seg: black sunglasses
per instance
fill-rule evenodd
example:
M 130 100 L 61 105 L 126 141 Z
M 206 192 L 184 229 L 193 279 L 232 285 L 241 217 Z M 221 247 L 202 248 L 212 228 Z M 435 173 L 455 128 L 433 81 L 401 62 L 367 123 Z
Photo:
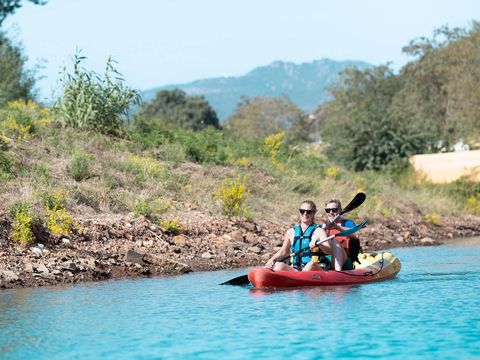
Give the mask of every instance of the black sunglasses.
M 338 208 L 325 208 L 325 212 L 327 213 L 334 212 L 336 213 L 338 210 Z
M 299 209 L 300 214 L 303 214 L 301 215 L 306 214 L 311 215 L 313 212 L 313 210 L 307 209 L 309 210 L 305 209 Z

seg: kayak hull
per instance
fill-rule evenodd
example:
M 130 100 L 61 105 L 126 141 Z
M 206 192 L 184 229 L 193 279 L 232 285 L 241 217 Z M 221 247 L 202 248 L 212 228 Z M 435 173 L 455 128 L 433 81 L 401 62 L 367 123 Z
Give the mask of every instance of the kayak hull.
M 300 287 L 323 286 L 342 285 L 359 284 L 387 280 L 395 277 L 401 268 L 401 263 L 391 252 L 384 252 L 382 253 L 367 253 L 359 254 L 360 265 L 357 262 L 354 270 L 339 271 L 275 271 L 265 268 L 255 268 L 248 273 L 248 278 L 251 284 L 256 288 L 279 288 Z

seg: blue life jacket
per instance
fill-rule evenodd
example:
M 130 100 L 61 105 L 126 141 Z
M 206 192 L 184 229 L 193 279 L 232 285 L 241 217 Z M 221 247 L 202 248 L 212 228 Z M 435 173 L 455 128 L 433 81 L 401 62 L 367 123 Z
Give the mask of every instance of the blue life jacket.
M 303 233 L 300 225 L 294 225 L 294 234 L 293 243 L 291 247 L 291 251 L 292 253 L 300 251 L 301 249 L 308 248 L 312 236 L 314 231 L 320 226 L 316 224 L 311 224 Z M 291 260 L 292 264 L 295 268 L 300 268 L 312 260 L 312 250 L 305 250 L 303 254 L 293 256 Z

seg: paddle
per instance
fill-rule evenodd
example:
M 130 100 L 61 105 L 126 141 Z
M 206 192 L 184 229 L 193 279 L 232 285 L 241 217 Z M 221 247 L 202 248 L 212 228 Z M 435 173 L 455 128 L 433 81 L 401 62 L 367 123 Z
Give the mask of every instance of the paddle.
M 355 209 L 359 206 L 365 201 L 366 197 L 364 193 L 361 192 L 356 194 L 349 204 L 341 211 L 339 215 L 341 215 L 351 211 Z M 245 285 L 249 284 L 248 275 L 242 275 L 232 279 L 220 284 L 221 285 Z M 365 222 L 353 228 L 344 231 L 350 233 L 346 234 L 342 232 L 333 236 L 329 237 L 330 238 L 337 236 L 346 236 L 350 235 L 359 230 L 364 226 L 365 226 L 366 222 Z M 281 259 L 281 261 L 285 260 L 291 256 L 291 253 L 289 255 Z M 301 253 L 307 249 L 300 249 Z M 353 229 L 357 229 L 355 231 L 351 232 Z M 322 240 L 325 241 L 329 238 Z

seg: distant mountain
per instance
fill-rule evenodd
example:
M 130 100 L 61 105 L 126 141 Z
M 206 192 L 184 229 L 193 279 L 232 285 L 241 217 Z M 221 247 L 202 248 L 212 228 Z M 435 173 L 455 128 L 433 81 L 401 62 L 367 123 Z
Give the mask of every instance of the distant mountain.
M 188 95 L 203 95 L 215 110 L 222 121 L 228 118 L 234 111 L 241 97 L 245 96 L 251 98 L 258 96 L 266 96 L 271 97 L 287 94 L 294 103 L 306 112 L 312 112 L 323 102 L 328 99 L 327 87 L 334 83 L 338 78 L 338 73 L 348 67 L 356 67 L 362 69 L 373 66 L 365 62 L 359 61 L 337 61 L 326 59 L 322 59 L 307 63 L 297 64 L 289 62 L 276 61 L 269 65 L 256 68 L 243 76 L 214 78 L 199 80 L 190 83 L 169 85 L 151 89 L 143 92 L 143 100 L 148 101 L 152 100 L 157 92 L 161 90 L 169 90 L 177 88 L 184 90 Z

